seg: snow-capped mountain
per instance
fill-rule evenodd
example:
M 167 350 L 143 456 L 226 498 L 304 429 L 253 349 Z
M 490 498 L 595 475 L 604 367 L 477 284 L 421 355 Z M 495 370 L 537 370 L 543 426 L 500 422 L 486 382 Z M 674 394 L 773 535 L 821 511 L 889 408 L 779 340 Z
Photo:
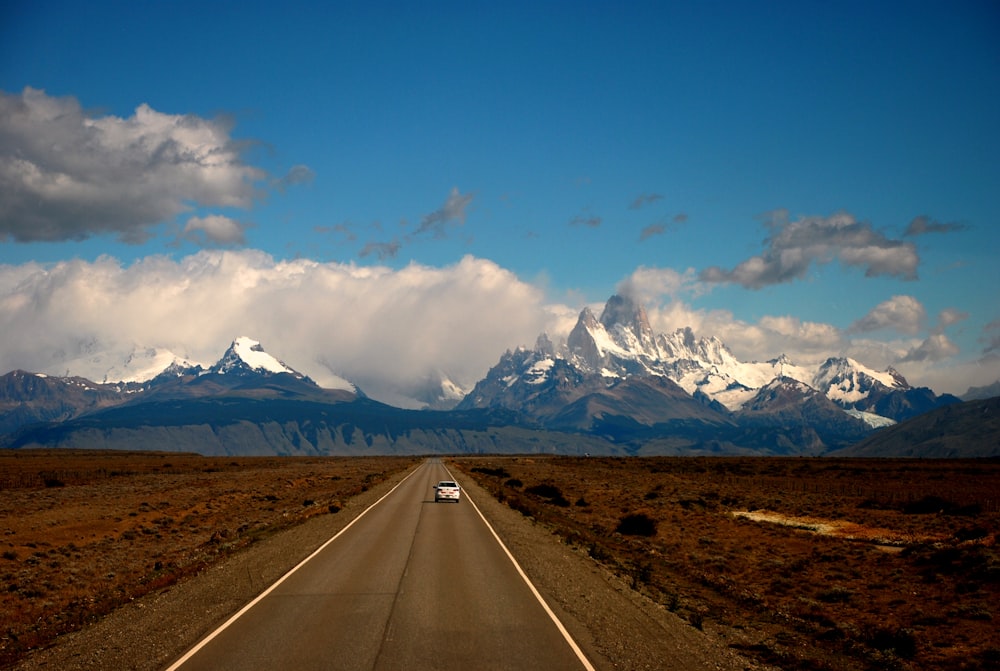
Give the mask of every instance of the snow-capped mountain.
M 716 336 L 697 337 L 689 327 L 667 334 L 654 334 L 644 308 L 623 295 L 610 297 L 599 319 L 588 307 L 583 310 L 564 345 L 556 346 L 543 333 L 533 349 L 521 348 L 508 352 L 458 407 L 512 407 L 520 402 L 531 404 L 540 393 L 526 393 L 532 386 L 537 390 L 576 384 L 570 380 L 600 376 L 608 384 L 635 376 L 667 377 L 693 398 L 713 402 L 731 412 L 760 411 L 764 403 L 776 404 L 777 396 L 761 396 L 775 380 L 785 392 L 793 388 L 798 392 L 797 404 L 816 392 L 840 408 L 866 414 L 854 416 L 873 426 L 885 423 L 873 414 L 896 420 L 918 407 L 922 410 L 939 402 L 954 402 L 950 397 L 937 397 L 929 390 L 913 390 L 897 371 L 877 372 L 849 358 L 831 358 L 817 366 L 799 366 L 783 355 L 766 362 L 741 362 Z
M 116 364 L 107 369 L 101 379 L 104 383 L 125 382 L 142 383 L 150 380 L 167 371 L 179 371 L 199 367 L 198 363 L 177 355 L 170 351 L 162 348 L 150 347 L 152 348 L 135 348 L 124 359 L 120 364 Z
M 862 418 L 847 412 L 822 393 L 809 385 L 789 377 L 777 377 L 758 390 L 752 399 L 743 405 L 735 415 L 740 426 L 745 430 L 757 430 L 774 437 L 776 451 L 785 453 L 808 452 L 820 453 L 831 446 L 853 442 L 864 438 L 873 428 Z
M 125 359 L 124 367 L 108 369 L 130 372 L 134 381 L 94 382 L 81 376 L 56 376 L 15 371 L 0 377 L 0 432 L 13 430 L 26 424 L 41 421 L 66 421 L 94 411 L 119 405 L 149 403 L 188 398 L 202 398 L 226 394 L 260 398 L 314 398 L 329 401 L 346 400 L 365 396 L 357 387 L 345 380 L 337 388 L 321 388 L 310 379 L 266 352 L 258 341 L 242 336 L 235 339 L 220 359 L 208 368 L 162 350 L 152 348 Z M 110 358 L 93 354 L 92 360 L 104 365 Z
M 821 390 L 831 399 L 847 407 L 863 401 L 869 397 L 873 391 L 880 389 L 894 389 L 903 390 L 911 388 L 899 372 L 891 368 L 881 373 L 875 371 L 850 358 L 828 358 L 816 371 L 811 383 L 814 388 Z
M 256 375 L 263 375 L 285 373 L 299 379 L 307 377 L 294 370 L 281 361 L 266 352 L 259 342 L 248 337 L 242 336 L 236 338 L 219 361 L 207 371 L 212 374 L 237 376 Z
M 611 378 L 637 374 L 666 376 L 692 395 L 701 392 L 732 411 L 738 410 L 755 395 L 756 390 L 777 377 L 788 377 L 810 385 L 813 375 L 809 369 L 794 364 L 784 356 L 767 362 L 742 362 L 715 336 L 697 338 L 689 326 L 668 334 L 653 334 L 644 308 L 625 297 L 613 296 L 608 302 L 600 318 L 596 318 L 588 307 L 584 309 L 567 341 L 564 356 L 583 368 L 598 371 Z
M 146 383 L 169 368 L 190 368 L 200 365 L 166 348 L 159 346 L 130 345 L 122 346 L 89 339 L 80 341 L 69 348 L 52 353 L 51 364 L 38 372 L 57 377 L 82 377 L 97 383 Z

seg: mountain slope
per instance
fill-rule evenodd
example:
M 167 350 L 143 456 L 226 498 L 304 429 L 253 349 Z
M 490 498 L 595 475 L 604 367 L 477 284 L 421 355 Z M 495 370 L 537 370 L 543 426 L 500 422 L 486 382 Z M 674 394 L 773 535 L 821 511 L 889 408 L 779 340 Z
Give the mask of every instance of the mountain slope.
M 834 452 L 830 456 L 857 457 L 895 457 L 950 458 L 1000 457 L 1000 396 L 945 406 L 876 432 L 856 445 Z
M 334 402 L 292 398 L 254 398 L 238 395 L 207 396 L 120 406 L 65 422 L 25 428 L 17 433 L 0 438 L 0 445 L 12 449 L 38 447 L 188 451 L 209 455 L 286 455 L 290 456 L 497 453 L 621 454 L 621 448 L 599 438 L 521 429 L 510 425 L 507 417 L 483 411 L 461 413 L 397 409 L 365 398 Z
M 129 385 L 98 384 L 80 377 L 58 378 L 15 370 L 0 377 L 0 433 L 10 432 L 22 426 L 39 422 L 52 422 L 69 420 L 91 411 L 112 406 L 123 402 L 138 391 L 137 387 Z

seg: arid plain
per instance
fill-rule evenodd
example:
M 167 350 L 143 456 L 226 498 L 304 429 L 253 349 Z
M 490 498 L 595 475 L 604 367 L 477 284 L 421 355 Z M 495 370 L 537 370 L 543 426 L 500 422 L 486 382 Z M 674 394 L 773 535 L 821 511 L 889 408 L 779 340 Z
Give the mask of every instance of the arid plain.
M 580 554 L 581 561 L 596 561 L 620 575 L 638 592 L 755 662 L 783 669 L 988 669 L 1000 666 L 1000 644 L 995 619 L 1000 598 L 1000 556 L 995 543 L 1000 524 L 1000 464 L 996 461 L 695 458 L 579 458 L 537 457 L 461 457 L 448 461 L 459 478 L 472 478 L 503 502 L 550 531 Z M 202 457 L 190 454 L 21 451 L 0 453 L 0 572 L 4 587 L 0 594 L 0 668 L 12 667 L 31 649 L 53 644 L 59 634 L 84 627 L 124 604 L 175 584 L 252 544 L 318 515 L 337 514 L 349 499 L 420 461 L 414 458 L 352 458 Z
M 1000 550 L 995 546 L 1000 525 L 1000 461 L 980 461 L 789 458 L 532 458 L 459 459 L 458 465 L 512 507 L 546 525 L 573 545 L 627 578 L 631 585 L 698 627 L 719 632 L 748 657 L 784 669 L 1000 669 L 1000 639 L 995 618 L 1000 617 Z

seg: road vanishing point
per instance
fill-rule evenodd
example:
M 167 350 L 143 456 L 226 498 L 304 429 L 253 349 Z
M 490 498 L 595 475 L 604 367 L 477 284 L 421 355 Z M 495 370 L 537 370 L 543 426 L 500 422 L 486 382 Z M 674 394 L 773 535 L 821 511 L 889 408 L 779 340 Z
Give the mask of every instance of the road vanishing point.
M 427 460 L 354 521 L 178 659 L 166 671 L 266 669 L 270 671 L 464 669 L 481 671 L 515 669 L 577 670 L 594 669 L 465 492 L 460 503 L 434 503 L 434 484 L 454 477 L 438 459 Z

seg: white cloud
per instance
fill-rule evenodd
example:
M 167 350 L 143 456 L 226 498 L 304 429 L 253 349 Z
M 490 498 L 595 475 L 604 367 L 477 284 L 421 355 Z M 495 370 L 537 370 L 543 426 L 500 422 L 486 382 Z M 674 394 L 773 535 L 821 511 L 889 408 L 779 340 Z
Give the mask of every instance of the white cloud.
M 412 264 L 399 270 L 297 259 L 282 261 L 255 250 L 208 250 L 178 259 L 153 255 L 127 266 L 108 256 L 92 262 L 74 260 L 47 266 L 35 263 L 0 265 L 0 371 L 18 368 L 55 374 L 74 373 L 98 379 L 117 362 L 100 353 L 127 353 L 136 347 L 161 347 L 198 362 L 215 363 L 235 336 L 246 335 L 259 339 L 269 352 L 322 384 L 338 375 L 353 380 L 376 399 L 391 401 L 412 393 L 439 371 L 470 388 L 508 349 L 531 344 L 545 331 L 555 343 L 567 336 L 582 306 L 546 302 L 544 292 L 490 261 L 469 256 L 452 265 L 439 268 Z M 957 348 L 945 336 L 883 340 L 788 315 L 767 315 L 754 322 L 743 321 L 729 311 L 698 309 L 684 299 L 701 291 L 693 272 L 640 268 L 620 286 L 646 305 L 653 330 L 666 333 L 689 326 L 700 336 L 718 336 L 741 360 L 767 360 L 784 353 L 803 366 L 846 354 L 874 368 L 896 367 L 915 385 L 933 384 L 936 391 L 964 392 L 969 384 L 985 385 L 997 379 L 997 361 L 977 368 L 956 363 Z M 938 321 L 952 323 L 960 316 L 949 312 Z
M 129 243 L 141 243 L 153 235 L 150 228 L 196 206 L 250 208 L 267 173 L 243 161 L 241 144 L 231 139 L 229 124 L 192 115 L 163 114 L 142 103 L 129 118 L 87 115 L 73 97 L 53 97 L 30 87 L 17 95 L 0 91 L 0 238 L 22 242 L 79 240 L 108 232 Z M 308 178 L 308 169 L 297 165 L 287 179 L 298 181 Z
M 917 334 L 923 327 L 927 317 L 925 308 L 916 298 L 906 295 L 897 295 L 881 303 L 874 308 L 864 317 L 853 324 L 851 330 L 855 332 L 868 332 L 890 328 L 902 333 L 911 334 Z
M 917 346 L 913 348 L 900 359 L 900 363 L 915 361 L 930 361 L 935 362 L 950 358 L 959 353 L 959 348 L 942 333 L 938 334 L 932 334 Z
M 562 327 L 566 316 L 544 303 L 542 292 L 490 261 L 468 257 L 449 267 L 435 268 L 412 264 L 400 270 L 300 260 L 278 261 L 260 251 L 204 251 L 175 261 L 166 257 L 148 257 L 127 267 L 106 256 L 94 262 L 68 261 L 48 268 L 33 264 L 0 267 L 0 370 L 24 369 L 63 375 L 70 360 L 92 369 L 70 371 L 99 379 L 111 365 L 107 360 L 91 361 L 99 352 L 158 346 L 203 363 L 215 363 L 235 336 L 248 335 L 260 340 L 269 352 L 321 383 L 337 374 L 351 379 L 376 398 L 389 398 L 412 389 L 438 370 L 471 387 L 508 348 L 533 343 L 540 332 Z
M 202 246 L 216 246 L 244 245 L 246 241 L 244 234 L 249 225 L 221 215 L 211 215 L 204 217 L 191 217 L 186 224 L 181 237 Z
M 942 333 L 946 328 L 959 323 L 965 320 L 969 317 L 969 313 L 953 308 L 946 308 L 939 313 L 938 322 L 934 330 L 935 333 Z
M 620 294 L 630 296 L 641 304 L 648 305 L 658 301 L 664 296 L 675 298 L 683 294 L 697 294 L 702 293 L 702 289 L 696 278 L 695 271 L 690 268 L 682 272 L 669 268 L 655 268 L 640 266 L 629 276 L 618 284 L 616 291 Z

